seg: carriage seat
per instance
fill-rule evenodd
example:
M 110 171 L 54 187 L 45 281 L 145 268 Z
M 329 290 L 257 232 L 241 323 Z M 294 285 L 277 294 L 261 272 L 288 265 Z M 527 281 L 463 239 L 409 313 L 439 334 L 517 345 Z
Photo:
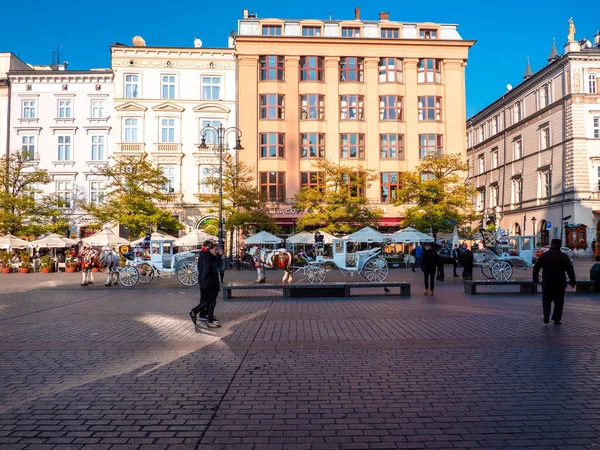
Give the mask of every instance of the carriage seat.
M 356 266 L 357 256 L 355 253 L 349 253 L 351 254 L 346 254 L 346 266 L 349 267 L 354 267 Z
M 135 252 L 131 251 L 123 254 L 123 256 L 126 260 L 133 261 L 135 257 L 134 253 Z

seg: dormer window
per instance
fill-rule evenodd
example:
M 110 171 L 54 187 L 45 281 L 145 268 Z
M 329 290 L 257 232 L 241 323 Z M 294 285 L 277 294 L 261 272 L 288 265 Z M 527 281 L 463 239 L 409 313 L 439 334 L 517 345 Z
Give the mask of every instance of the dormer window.
M 302 29 L 302 36 L 320 36 L 322 35 L 322 31 L 320 26 L 303 26 Z
M 399 30 L 396 28 L 382 28 L 381 31 L 381 38 L 390 39 L 398 39 L 399 37 Z
M 281 25 L 263 25 L 262 28 L 262 35 L 265 36 L 281 36 L 282 32 L 282 28 Z
M 360 37 L 360 28 L 358 27 L 342 27 L 342 37 L 348 38 L 359 37 Z
M 433 29 L 421 29 L 420 28 L 419 33 L 421 39 L 437 39 L 437 30 Z

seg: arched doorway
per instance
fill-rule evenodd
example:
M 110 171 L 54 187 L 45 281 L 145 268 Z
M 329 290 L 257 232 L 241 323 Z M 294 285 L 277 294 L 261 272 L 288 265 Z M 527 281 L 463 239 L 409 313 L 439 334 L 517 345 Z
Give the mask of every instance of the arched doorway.
M 521 234 L 521 228 L 519 223 L 515 223 L 513 227 L 513 235 L 518 236 L 522 235 Z
M 195 226 L 196 229 L 200 229 L 205 231 L 212 235 L 217 236 L 218 232 L 218 218 L 213 216 L 206 216 L 200 219 L 199 219 Z
M 540 241 L 537 246 L 544 246 L 549 245 L 550 241 L 550 233 L 548 229 L 547 228 L 547 222 L 546 220 L 542 220 L 540 226 Z

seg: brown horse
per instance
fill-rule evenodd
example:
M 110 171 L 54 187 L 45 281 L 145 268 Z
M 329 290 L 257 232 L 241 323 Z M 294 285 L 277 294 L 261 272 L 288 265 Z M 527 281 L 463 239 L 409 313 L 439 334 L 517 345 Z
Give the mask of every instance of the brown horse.
M 256 266 L 258 275 L 257 279 L 254 283 L 265 283 L 266 279 L 266 272 L 265 268 L 277 268 L 284 271 L 283 283 L 293 283 L 293 271 L 292 266 L 293 258 L 292 253 L 284 249 L 272 250 L 255 247 L 248 250 L 248 252 L 252 257 Z

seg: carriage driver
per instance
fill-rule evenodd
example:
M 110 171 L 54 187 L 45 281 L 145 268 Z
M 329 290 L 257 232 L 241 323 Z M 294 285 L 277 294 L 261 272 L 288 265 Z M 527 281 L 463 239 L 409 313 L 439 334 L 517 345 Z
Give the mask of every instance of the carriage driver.
M 316 255 L 320 255 L 322 256 L 324 252 L 324 236 L 320 231 L 316 231 L 314 237 L 315 243 Z

